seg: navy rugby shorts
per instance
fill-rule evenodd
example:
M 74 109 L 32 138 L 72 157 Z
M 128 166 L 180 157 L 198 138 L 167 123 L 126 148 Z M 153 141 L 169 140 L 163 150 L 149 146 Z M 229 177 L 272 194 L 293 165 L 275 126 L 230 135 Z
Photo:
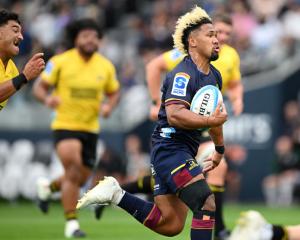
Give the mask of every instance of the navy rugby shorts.
M 154 196 L 160 195 L 171 194 L 175 194 L 180 189 L 194 177 L 202 173 L 202 169 L 197 162 L 192 154 L 189 150 L 182 147 L 182 144 L 173 144 L 160 142 L 155 144 L 152 149 L 151 156 L 151 169 L 152 175 L 155 181 L 154 188 Z

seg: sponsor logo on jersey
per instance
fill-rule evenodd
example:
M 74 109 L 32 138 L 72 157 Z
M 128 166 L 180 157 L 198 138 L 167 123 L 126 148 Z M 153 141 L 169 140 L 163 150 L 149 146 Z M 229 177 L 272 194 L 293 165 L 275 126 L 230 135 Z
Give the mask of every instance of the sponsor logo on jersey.
M 173 83 L 172 90 L 171 94 L 173 95 L 180 96 L 186 96 L 186 91 L 190 77 L 189 75 L 183 72 L 180 72 L 175 75 Z
M 168 127 L 170 128 L 161 128 L 160 136 L 166 138 L 171 138 L 171 134 L 176 132 L 176 130 L 172 127 Z
M 84 88 L 86 89 L 80 88 L 71 88 L 70 90 L 72 99 L 73 98 L 90 99 L 96 99 L 98 95 L 97 95 L 98 93 L 96 89 L 90 88 Z
M 105 80 L 104 79 L 104 77 L 102 75 L 98 75 L 97 77 L 97 81 Z

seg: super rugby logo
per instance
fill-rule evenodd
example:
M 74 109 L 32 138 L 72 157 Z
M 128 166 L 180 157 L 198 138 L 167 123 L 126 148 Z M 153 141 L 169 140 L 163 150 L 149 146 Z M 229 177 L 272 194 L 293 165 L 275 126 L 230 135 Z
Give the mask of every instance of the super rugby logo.
M 175 75 L 173 83 L 172 90 L 171 94 L 173 95 L 180 96 L 186 96 L 186 91 L 190 77 L 189 75 L 183 72 L 180 72 Z
M 200 115 L 204 115 L 208 105 L 209 100 L 211 96 L 209 93 L 206 93 L 203 98 L 202 103 L 201 101 L 199 113 Z M 210 115 L 210 112 L 207 112 L 207 115 Z

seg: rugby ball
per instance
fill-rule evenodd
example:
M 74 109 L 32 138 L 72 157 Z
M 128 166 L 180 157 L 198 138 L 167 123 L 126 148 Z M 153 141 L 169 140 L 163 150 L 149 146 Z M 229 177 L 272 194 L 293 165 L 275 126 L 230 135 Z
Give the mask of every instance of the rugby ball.
M 197 153 L 196 157 L 195 157 L 199 165 L 202 167 L 205 165 L 203 164 L 204 160 L 211 156 L 215 150 L 215 146 L 213 142 L 212 141 L 208 141 L 201 144 L 200 145 L 198 149 L 198 153 Z
M 194 96 L 192 100 L 190 110 L 193 112 L 203 116 L 211 116 L 212 114 L 216 109 L 217 105 L 221 102 L 223 102 L 223 99 L 222 94 L 218 88 L 212 85 L 206 85 L 198 90 Z

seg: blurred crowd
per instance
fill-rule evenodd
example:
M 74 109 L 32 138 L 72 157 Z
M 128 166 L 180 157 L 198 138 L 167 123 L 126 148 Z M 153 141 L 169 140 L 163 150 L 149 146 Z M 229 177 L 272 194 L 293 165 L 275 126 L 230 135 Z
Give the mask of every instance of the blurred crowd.
M 0 187 L 0 199 L 5 199 L 11 201 L 15 201 L 21 197 L 27 199 L 35 200 L 37 197 L 36 184 L 38 177 L 46 177 L 51 180 L 56 178 L 62 174 L 64 170 L 54 150 L 51 140 L 42 140 L 34 142 L 26 139 L 21 139 L 11 142 L 2 139 L 0 142 L 0 174 L 1 178 Z M 110 175 L 116 177 L 120 183 L 126 183 L 131 181 L 135 181 L 139 177 L 150 174 L 150 155 L 143 150 L 141 139 L 138 135 L 131 133 L 126 136 L 124 140 L 124 155 L 101 140 L 99 140 L 97 147 L 97 162 L 93 171 L 93 175 L 86 185 L 86 188 L 90 188 L 90 185 L 93 179 L 101 179 L 105 176 Z
M 294 202 L 296 198 L 300 198 L 300 104 L 296 101 L 290 101 L 285 104 L 283 111 L 284 121 L 284 128 L 281 136 L 277 139 L 274 147 L 275 153 L 275 158 L 273 164 L 273 174 L 266 177 L 263 182 L 263 188 L 266 200 L 269 205 L 289 205 Z
M 124 90 L 132 86 L 145 83 L 144 66 L 149 60 L 164 50 L 172 48 L 172 35 L 177 18 L 196 4 L 206 9 L 212 16 L 216 13 L 225 12 L 231 14 L 234 26 L 234 35 L 232 39 L 232 45 L 236 47 L 241 57 L 241 70 L 244 76 L 275 67 L 281 63 L 287 58 L 299 53 L 300 27 L 300 0 L 213 0 L 209 1 L 199 0 L 103 0 L 33 0 L 29 1 L 15 0 L 10 1 L 2 0 L 0 6 L 15 11 L 22 16 L 24 31 L 24 40 L 21 46 L 21 54 L 16 60 L 20 67 L 32 52 L 44 50 L 47 59 L 55 53 L 63 51 L 65 46 L 64 27 L 74 19 L 89 17 L 94 18 L 100 24 L 104 31 L 103 43 L 100 51 L 116 64 L 118 75 Z

